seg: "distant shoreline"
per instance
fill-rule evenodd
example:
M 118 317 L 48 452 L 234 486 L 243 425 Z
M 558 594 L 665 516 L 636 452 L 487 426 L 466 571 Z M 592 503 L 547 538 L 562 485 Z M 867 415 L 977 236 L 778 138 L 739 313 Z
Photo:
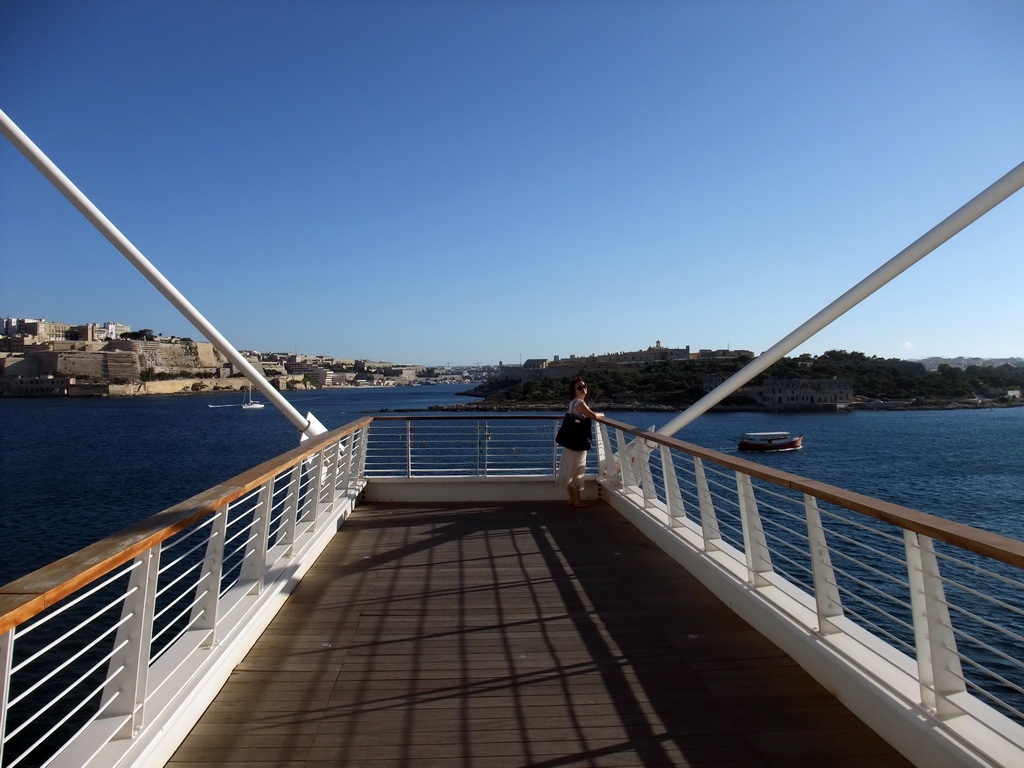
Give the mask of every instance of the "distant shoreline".
M 889 407 L 872 403 L 863 405 L 855 404 L 848 408 L 833 410 L 811 409 L 790 409 L 782 410 L 761 406 L 715 406 L 711 412 L 832 413 L 841 414 L 859 411 L 874 412 L 882 411 L 945 410 L 979 410 L 1024 407 L 1024 400 L 1010 402 L 948 403 L 900 404 Z M 547 411 L 562 413 L 565 409 L 565 404 L 541 403 L 515 403 L 499 402 L 493 403 L 480 402 L 431 406 L 426 410 L 448 412 L 502 412 Z M 689 407 L 646 403 L 619 403 L 599 401 L 590 405 L 595 409 L 620 412 L 680 412 Z

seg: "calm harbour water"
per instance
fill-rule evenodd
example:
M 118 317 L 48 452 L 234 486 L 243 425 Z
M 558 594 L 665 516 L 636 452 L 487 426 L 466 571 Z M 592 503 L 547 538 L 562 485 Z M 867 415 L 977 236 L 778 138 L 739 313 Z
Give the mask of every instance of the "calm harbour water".
M 112 399 L 0 399 L 0 449 L 4 458 L 3 504 L 0 508 L 0 583 L 4 583 L 178 502 L 298 445 L 296 430 L 272 407 L 247 411 L 207 406 L 241 402 L 237 393 Z M 746 456 L 781 469 L 1017 538 L 1024 538 L 1024 408 L 951 411 L 865 412 L 845 414 L 707 413 L 675 437 L 723 452 L 735 452 L 736 438 L 745 431 L 785 430 L 806 435 L 804 451 Z M 424 410 L 430 406 L 467 402 L 462 384 L 417 387 L 348 389 L 288 393 L 288 397 L 301 412 L 312 412 L 330 429 L 364 415 L 387 410 Z M 611 417 L 640 427 L 661 426 L 672 414 L 606 412 Z

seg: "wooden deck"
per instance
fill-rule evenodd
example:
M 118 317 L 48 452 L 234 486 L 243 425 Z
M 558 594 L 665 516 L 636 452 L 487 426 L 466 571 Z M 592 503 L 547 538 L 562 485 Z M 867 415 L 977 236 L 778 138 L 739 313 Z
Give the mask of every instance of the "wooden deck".
M 738 618 L 607 505 L 578 510 L 549 502 L 499 505 L 366 505 L 358 508 L 168 764 L 174 768 L 239 764 L 256 768 L 344 767 L 487 768 L 494 766 L 656 766 L 885 768 L 910 765 L 776 648 Z

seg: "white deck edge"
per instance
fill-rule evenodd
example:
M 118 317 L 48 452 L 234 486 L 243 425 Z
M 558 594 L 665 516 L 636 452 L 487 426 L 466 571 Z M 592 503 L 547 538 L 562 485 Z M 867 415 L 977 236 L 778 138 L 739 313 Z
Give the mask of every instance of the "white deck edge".
M 756 589 L 744 579 L 742 553 L 706 552 L 700 548 L 697 528 L 672 529 L 643 509 L 636 494 L 625 493 L 602 480 L 602 497 L 614 508 L 756 630 L 778 646 L 870 728 L 918 768 L 1014 768 L 1024 765 L 1024 729 L 976 700 L 964 702 L 965 715 L 943 721 L 921 707 L 917 700 L 919 687 L 912 661 L 847 620 L 842 623 L 844 632 L 823 636 L 816 631 L 817 619 L 812 606 L 781 584 Z

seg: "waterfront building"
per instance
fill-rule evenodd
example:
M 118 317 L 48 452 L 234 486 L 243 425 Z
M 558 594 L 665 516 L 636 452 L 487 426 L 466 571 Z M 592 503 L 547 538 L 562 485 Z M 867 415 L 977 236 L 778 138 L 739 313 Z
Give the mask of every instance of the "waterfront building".
M 293 356 L 290 360 L 284 362 L 284 366 L 288 373 L 294 375 L 296 374 L 307 375 L 316 380 L 322 386 L 326 387 L 334 385 L 334 373 L 324 367 L 308 362 L 299 356 Z
M 5 378 L 0 379 L 0 390 L 5 394 L 18 397 L 53 397 L 66 396 L 70 386 L 75 385 L 75 378 L 57 377 L 50 375 Z
M 735 350 L 723 349 L 718 350 L 702 349 L 690 357 L 697 359 L 703 360 L 716 359 L 739 359 L 744 358 L 752 360 L 755 356 L 753 352 L 749 350 Z
M 848 407 L 853 400 L 853 388 L 852 381 L 847 379 L 765 379 L 761 386 L 759 393 L 756 387 L 749 388 L 748 393 L 755 396 L 765 405 L 780 410 L 802 410 L 818 408 L 838 409 Z

